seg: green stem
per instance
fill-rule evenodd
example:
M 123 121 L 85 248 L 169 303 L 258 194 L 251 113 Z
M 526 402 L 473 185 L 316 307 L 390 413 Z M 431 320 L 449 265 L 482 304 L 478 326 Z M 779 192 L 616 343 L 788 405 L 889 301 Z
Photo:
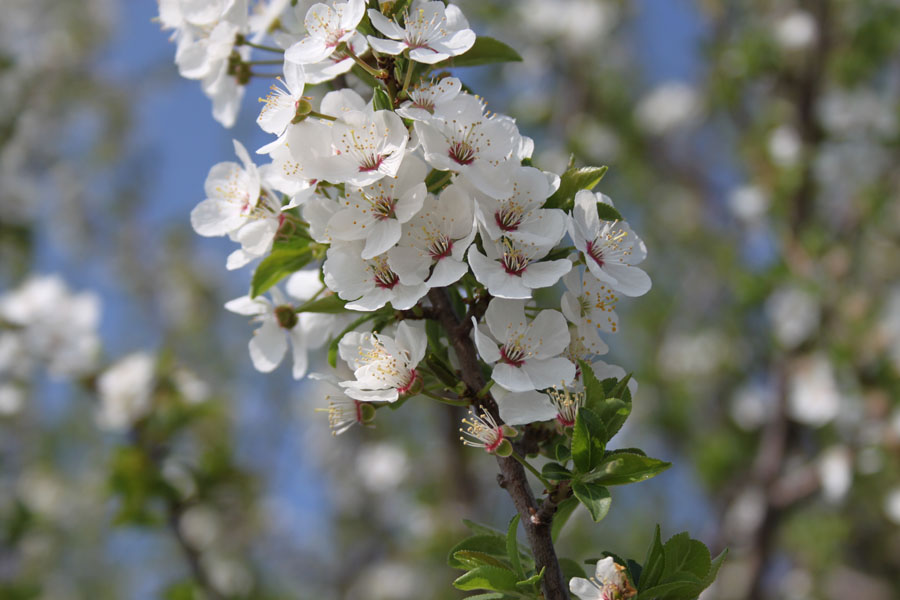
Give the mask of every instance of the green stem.
M 529 463 L 525 459 L 521 457 L 515 452 L 510 455 L 527 469 L 544 485 L 546 490 L 551 490 L 552 488 L 551 484 Z
M 428 397 L 443 403 L 448 404 L 454 406 L 465 407 L 469 407 L 469 402 L 464 400 L 455 400 L 448 398 L 442 396 L 426 389 L 422 389 L 420 393 Z
M 386 71 L 374 68 L 356 55 L 349 46 L 350 45 L 343 44 L 343 51 L 351 58 L 362 68 L 374 78 L 380 80 L 386 79 L 388 75 Z
M 406 97 L 407 91 L 410 83 L 413 70 L 414 63 L 415 62 L 408 58 L 408 66 L 405 74 L 403 86 L 399 95 L 400 95 L 401 99 Z
M 258 49 L 271 52 L 284 54 L 285 50 L 280 48 L 269 46 L 256 44 L 245 39 L 240 43 L 235 45 L 244 45 L 252 47 Z
M 307 116 L 316 117 L 321 119 L 325 119 L 331 121 L 336 121 L 337 119 L 336 117 L 317 112 L 318 111 L 310 111 Z
M 434 192 L 441 189 L 450 179 L 453 173 L 449 170 L 444 177 L 428 188 L 428 192 Z
M 494 384 L 494 380 L 492 379 L 485 384 L 485 386 L 478 392 L 477 397 L 480 399 L 485 398 Z

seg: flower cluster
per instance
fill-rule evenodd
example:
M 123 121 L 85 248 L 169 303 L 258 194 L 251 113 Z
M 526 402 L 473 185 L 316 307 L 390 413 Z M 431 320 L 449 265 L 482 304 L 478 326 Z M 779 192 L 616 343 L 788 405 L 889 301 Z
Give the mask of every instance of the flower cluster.
M 569 425 L 578 406 L 559 398 L 575 398 L 580 388 L 580 360 L 615 375 L 625 372 L 596 359 L 609 350 L 601 335 L 618 331 L 618 296 L 638 296 L 650 290 L 649 276 L 637 266 L 647 256 L 644 244 L 604 195 L 568 185 L 570 198 L 561 189 L 566 177 L 530 166 L 534 144 L 508 116 L 487 111 L 485 100 L 468 92 L 458 78 L 437 70 L 474 48 L 477 38 L 458 8 L 439 1 L 414 0 L 396 14 L 389 3 L 367 11 L 363 0 L 259 4 L 249 17 L 246 2 L 237 0 L 160 0 L 160 20 L 178 42 L 176 61 L 183 76 L 200 79 L 214 101 L 214 116 L 229 124 L 242 86 L 257 67 L 249 59 L 250 48 L 283 53 L 282 71 L 263 104 L 256 123 L 275 138 L 256 152 L 270 161 L 258 166 L 239 142 L 233 143 L 239 161 L 215 164 L 206 180 L 206 198 L 191 213 L 192 227 L 202 236 L 227 236 L 239 245 L 225 264 L 235 270 L 261 258 L 249 296 L 230 301 L 226 308 L 260 323 L 248 347 L 255 368 L 272 372 L 292 345 L 294 378 L 306 376 L 309 350 L 331 342 L 354 376 L 337 385 L 352 413 L 360 415 L 359 403 L 392 402 L 420 391 L 424 380 L 418 367 L 428 351 L 424 328 L 407 324 L 405 312 L 431 308 L 428 291 L 448 287 L 464 302 L 487 299 L 486 309 L 470 312 L 473 340 L 482 359 L 490 365 L 500 417 L 512 426 L 550 419 Z M 316 84 L 352 76 L 374 87 L 370 99 L 347 87 L 305 96 Z M 537 306 L 534 292 L 560 284 L 566 287 L 558 307 Z M 287 297 L 271 284 L 288 274 Z M 298 269 L 320 261 L 318 269 Z

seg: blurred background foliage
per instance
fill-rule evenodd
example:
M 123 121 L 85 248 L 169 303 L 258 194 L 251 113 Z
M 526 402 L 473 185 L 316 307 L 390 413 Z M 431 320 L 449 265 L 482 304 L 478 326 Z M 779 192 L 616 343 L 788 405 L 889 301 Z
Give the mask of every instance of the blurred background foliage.
M 560 538 L 559 554 L 581 561 L 605 549 L 640 557 L 658 521 L 672 534 L 685 528 L 717 549 L 732 549 L 718 582 L 703 599 L 885 599 L 900 597 L 900 207 L 896 168 L 900 136 L 900 4 L 892 0 L 522 0 L 459 0 L 475 31 L 504 40 L 523 54 L 523 63 L 459 71 L 462 80 L 536 139 L 535 166 L 559 172 L 570 162 L 611 167 L 600 187 L 647 241 L 653 292 L 621 308 L 625 333 L 611 339 L 609 361 L 633 371 L 640 384 L 634 412 L 617 445 L 642 447 L 676 467 L 650 482 L 615 492 L 611 515 L 597 528 L 579 513 Z M 246 274 L 224 273 L 225 243 L 193 237 L 187 222 L 209 165 L 229 158 L 231 134 L 254 147 L 255 107 L 247 102 L 234 132 L 219 131 L 197 86 L 176 79 L 172 47 L 152 22 L 153 2 L 6 0 L 0 27 L 0 280 L 3 305 L 34 274 L 59 273 L 69 288 L 103 304 L 96 326 L 104 350 L 84 366 L 49 364 L 35 333 L 0 319 L 0 598 L 458 598 L 445 557 L 471 518 L 502 528 L 514 511 L 495 481 L 494 462 L 458 444 L 458 414 L 422 401 L 379 414 L 376 426 L 332 438 L 321 414 L 325 393 L 280 371 L 268 377 L 252 371 L 246 356 L 247 324 L 224 313 L 222 303 L 245 292 Z M 93 317 L 74 297 L 60 292 L 46 307 L 60 331 Z M 111 366 L 146 383 L 143 397 L 118 390 Z M 125 397 L 137 418 L 123 426 L 104 399 Z M 25 304 L 48 297 L 31 291 Z

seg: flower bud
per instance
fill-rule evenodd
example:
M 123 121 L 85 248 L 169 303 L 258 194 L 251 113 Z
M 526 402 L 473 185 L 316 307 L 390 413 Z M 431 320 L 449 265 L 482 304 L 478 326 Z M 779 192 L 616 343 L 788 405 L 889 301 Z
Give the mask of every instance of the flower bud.
M 295 115 L 291 122 L 296 124 L 304 120 L 313 110 L 312 104 L 305 98 L 298 99 L 295 104 L 296 109 L 295 111 Z
M 298 317 L 293 306 L 289 305 L 280 305 L 275 308 L 275 316 L 280 326 L 285 329 L 291 329 L 298 323 Z

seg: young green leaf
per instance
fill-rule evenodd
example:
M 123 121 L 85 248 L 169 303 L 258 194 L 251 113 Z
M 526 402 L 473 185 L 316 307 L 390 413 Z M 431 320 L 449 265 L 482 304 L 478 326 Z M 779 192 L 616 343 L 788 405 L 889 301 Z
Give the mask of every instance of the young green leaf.
M 452 58 L 440 64 L 450 67 L 465 67 L 504 62 L 521 62 L 522 58 L 516 51 L 501 41 L 485 36 L 478 36 L 472 48 L 463 54 Z
M 582 479 L 586 481 L 591 481 L 606 485 L 620 485 L 638 482 L 651 478 L 669 468 L 672 464 L 660 460 L 636 454 L 624 453 L 607 455 L 597 469 Z
M 597 205 L 598 214 L 600 219 L 606 221 L 619 221 L 624 220 L 622 216 L 617 209 L 610 205 L 602 202 L 598 202 Z
M 313 253 L 307 238 L 293 238 L 290 244 L 274 245 L 270 254 L 259 263 L 252 277 L 250 297 L 255 297 L 265 292 L 283 278 L 301 269 L 313 259 Z
M 373 87 L 373 106 L 375 110 L 393 110 L 393 106 L 389 96 L 382 86 Z
M 584 189 L 591 190 L 601 181 L 607 170 L 606 166 L 594 167 L 571 168 L 562 175 L 559 188 L 545 203 L 545 208 L 560 208 L 564 210 L 570 210 L 574 204 L 574 198 L 577 192 Z
M 298 313 L 306 312 L 315 313 L 339 314 L 346 311 L 345 306 L 346 302 L 338 297 L 335 293 L 306 302 L 296 309 Z
M 577 481 L 572 484 L 572 489 L 575 496 L 589 511 L 593 520 L 597 523 L 604 518 L 608 512 L 611 504 L 611 497 L 606 487 L 596 483 L 586 483 Z
M 578 471 L 582 473 L 589 473 L 601 463 L 604 451 L 606 434 L 602 423 L 595 413 L 583 406 L 577 413 L 573 430 L 572 447 L 572 457 Z
M 471 550 L 459 550 L 452 555 L 455 561 L 460 564 L 463 568 L 470 569 L 485 565 L 490 566 L 494 566 L 502 568 L 510 568 L 504 562 L 488 554 Z
M 462 575 L 453 582 L 454 587 L 463 591 L 479 590 L 502 591 L 515 591 L 517 580 L 516 574 L 507 569 L 491 566 L 480 566 Z
M 544 464 L 541 470 L 542 477 L 552 481 L 560 481 L 572 479 L 572 472 L 559 463 L 552 462 Z
M 525 575 L 519 555 L 517 539 L 517 533 L 520 515 L 516 514 L 511 520 L 507 530 L 506 545 L 507 556 L 511 564 L 519 579 L 523 579 Z
M 665 568 L 665 562 L 664 549 L 661 542 L 660 529 L 658 524 L 655 530 L 654 537 L 649 548 L 643 564 L 638 589 L 640 591 L 649 589 L 657 584 L 662 576 Z
M 554 515 L 551 527 L 551 539 L 555 542 L 560 534 L 564 526 L 579 503 L 578 499 L 574 497 L 569 497 L 561 502 L 558 506 L 556 514 Z
M 506 558 L 506 544 L 503 537 L 492 535 L 476 535 L 465 539 L 455 545 L 449 552 L 447 562 L 450 567 L 454 568 L 463 569 L 468 568 L 455 556 L 459 551 L 475 552 L 497 558 Z

